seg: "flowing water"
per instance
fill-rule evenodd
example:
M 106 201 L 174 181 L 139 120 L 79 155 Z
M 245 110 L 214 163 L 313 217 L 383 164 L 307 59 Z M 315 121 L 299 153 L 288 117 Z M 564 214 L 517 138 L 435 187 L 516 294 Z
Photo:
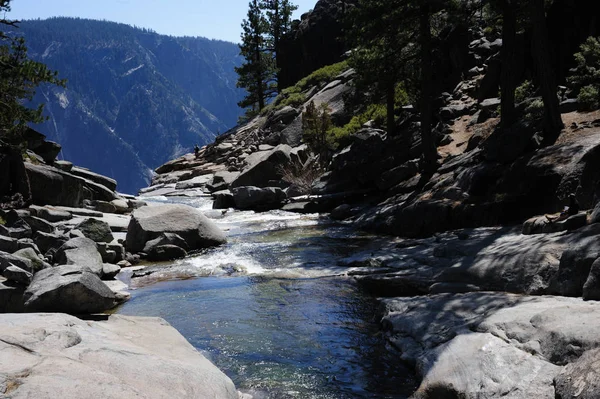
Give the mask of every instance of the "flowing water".
M 299 215 L 276 211 L 258 214 L 251 212 L 222 212 L 210 210 L 211 202 L 205 199 L 171 200 L 197 207 L 206 212 L 222 228 L 228 232 L 228 244 L 176 262 L 150 267 L 156 272 L 148 276 L 131 280 L 133 298 L 118 310 L 121 314 L 163 317 L 182 333 L 191 343 L 230 377 L 240 391 L 250 394 L 257 398 L 406 398 L 414 388 L 414 377 L 399 361 L 397 353 L 387 347 L 375 318 L 377 304 L 374 299 L 361 292 L 352 279 L 343 276 L 347 269 L 340 261 L 351 254 L 377 245 L 377 238 L 361 234 L 313 215 Z

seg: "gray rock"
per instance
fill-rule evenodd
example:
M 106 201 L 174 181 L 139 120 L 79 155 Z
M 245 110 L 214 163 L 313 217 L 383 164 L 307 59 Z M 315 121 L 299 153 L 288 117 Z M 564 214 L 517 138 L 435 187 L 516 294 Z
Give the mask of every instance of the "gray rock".
M 107 244 L 107 250 L 109 251 L 113 251 L 115 254 L 115 258 L 114 263 L 116 263 L 124 259 L 125 255 L 125 250 L 122 244 L 118 243 L 111 243 Z
M 180 235 L 173 233 L 161 233 L 158 237 L 147 242 L 144 247 L 142 252 L 149 254 L 153 249 L 153 248 L 164 245 L 174 245 L 180 247 L 184 249 L 189 248 L 186 242 Z
M 61 247 L 64 243 L 68 241 L 68 237 L 61 235 L 54 234 L 50 234 L 38 231 L 34 236 L 34 241 L 37 246 L 44 255 L 48 250 L 52 249 L 57 249 Z
M 218 191 L 213 193 L 214 200 L 213 205 L 213 209 L 226 209 L 235 207 L 235 203 L 232 191 L 227 190 Z
M 212 181 L 214 177 L 212 174 L 198 176 L 186 181 L 178 182 L 175 187 L 178 190 L 184 190 L 196 188 L 201 188 L 206 186 Z
M 53 162 L 53 166 L 65 172 L 70 172 L 73 167 L 73 163 L 68 161 L 62 160 L 58 160 Z
M 116 206 L 114 205 L 110 202 L 98 200 L 94 202 L 94 206 L 95 210 L 104 213 L 116 213 Z
M 18 246 L 17 239 L 6 236 L 0 235 L 0 251 L 3 252 L 12 253 L 18 250 Z
M 485 110 L 491 113 L 495 113 L 498 107 L 500 106 L 501 102 L 500 98 L 490 98 L 482 101 L 479 105 L 482 110 Z
M 32 230 L 30 226 L 21 218 L 18 217 L 10 223 L 8 223 L 4 226 L 5 232 L 3 235 L 18 239 L 25 238 L 30 238 L 32 235 Z
M 62 246 L 58 250 L 55 256 L 55 262 L 60 265 L 76 265 L 81 268 L 89 271 L 99 276 L 102 276 L 103 262 L 100 253 L 98 252 L 96 243 L 90 239 L 85 237 L 78 237 L 68 241 Z
M 47 233 L 51 234 L 55 232 L 55 228 L 52 224 L 41 218 L 33 216 L 27 216 L 22 219 L 31 227 L 32 234 L 39 232 Z
M 476 333 L 464 333 L 431 351 L 419 361 L 419 372 L 424 378 L 413 397 L 417 399 L 459 398 L 476 399 L 505 397 L 520 398 L 550 398 L 554 396 L 553 377 L 561 368 L 528 353 L 513 347 L 501 339 L 490 334 Z
M 115 278 L 119 273 L 121 269 L 121 267 L 117 265 L 108 263 L 104 263 L 103 266 L 102 279 L 105 280 L 111 280 Z
M 134 211 L 128 228 L 126 242 L 126 250 L 133 253 L 142 251 L 147 242 L 158 237 L 163 233 L 175 233 L 182 237 L 186 242 L 191 250 L 220 245 L 226 242 L 225 235 L 216 225 L 194 208 L 183 205 L 160 205 L 162 206 L 143 207 Z
M 555 399 L 595 399 L 600 397 L 600 349 L 593 349 L 586 352 L 576 361 L 565 366 L 555 378 Z
M 277 131 L 281 130 L 281 128 L 286 126 L 296 118 L 300 112 L 299 110 L 294 108 L 290 106 L 287 106 L 273 113 L 267 120 L 264 127 Z
M 25 306 L 28 311 L 41 312 L 56 312 L 76 314 L 97 313 L 113 308 L 116 304 L 115 295 L 100 279 L 97 275 L 89 272 L 76 265 L 54 267 L 38 272 L 24 294 Z
M 13 265 L 25 270 L 33 273 L 34 269 L 32 263 L 29 259 L 3 252 L 0 252 L 0 274 L 4 270 L 11 265 Z
M 302 115 L 300 114 L 294 121 L 281 131 L 280 136 L 280 140 L 281 144 L 285 144 L 294 147 L 299 146 L 302 142 L 302 136 L 303 132 L 302 127 Z
M 598 202 L 594 208 L 593 213 L 592 211 L 591 219 L 590 223 L 594 224 L 595 223 L 600 223 L 600 202 Z
M 63 399 L 95 398 L 204 398 L 239 399 L 232 381 L 189 344 L 180 334 L 163 319 L 112 315 L 101 321 L 83 320 L 63 314 L 1 314 L 0 319 L 3 337 L 10 337 L 10 343 L 0 342 L 3 363 L 0 367 L 0 375 L 19 380 L 9 395 L 15 398 L 38 398 L 59 397 Z M 21 370 L 30 370 L 26 373 L 14 374 Z M 29 352 L 18 347 L 28 348 Z
M 82 232 L 84 236 L 96 242 L 112 242 L 114 239 L 109 224 L 103 221 L 96 219 L 92 218 L 88 218 L 74 227 L 76 229 Z
M 25 289 L 23 285 L 7 283 L 0 281 L 0 313 L 20 313 L 24 311 L 23 306 L 23 296 Z M 3 324 L 3 331 L 6 326 Z M 0 349 L 0 353 L 2 353 L 2 349 Z
M 83 201 L 83 189 L 84 183 L 83 179 L 79 178 L 55 168 L 43 165 L 36 165 L 25 163 L 25 166 L 30 183 L 32 195 L 34 203 L 42 205 L 61 205 L 77 207 Z
M 211 182 L 207 186 L 208 190 L 212 193 L 228 189 L 230 185 L 240 174 L 240 172 L 221 171 L 214 174 Z
M 560 114 L 574 112 L 579 110 L 580 109 L 580 105 L 578 100 L 574 98 L 575 99 L 567 99 L 561 102 L 559 106 Z
M 281 188 L 273 187 L 262 188 L 249 186 L 245 186 L 243 187 L 237 187 L 232 190 L 232 192 L 235 204 L 237 209 L 262 211 L 279 208 L 286 199 L 287 197 L 285 193 Z
M 69 220 L 73 218 L 73 215 L 69 212 L 60 210 L 44 208 L 39 208 L 37 211 L 37 216 L 40 218 L 52 223 Z
M 581 246 L 565 250 L 562 255 L 560 261 L 559 269 L 551 281 L 549 289 L 549 293 L 565 296 L 582 296 L 584 285 L 588 279 L 592 265 L 596 259 L 600 258 L 600 245 L 593 245 L 591 246 Z
M 16 266 L 11 265 L 5 269 L 2 273 L 7 280 L 15 282 L 26 286 L 30 284 L 33 277 L 33 274 L 22 269 Z
M 43 261 L 35 250 L 31 248 L 24 248 L 19 250 L 13 254 L 14 256 L 29 260 L 31 264 L 31 268 L 24 268 L 24 269 L 33 273 L 34 274 L 43 269 L 51 267 L 50 265 Z
M 584 300 L 600 300 L 600 258 L 595 260 L 592 264 L 591 268 L 585 283 L 583 287 L 583 291 L 582 295 Z
M 111 202 L 111 203 L 115 208 L 116 213 L 120 214 L 124 214 L 130 211 L 129 203 L 125 200 L 121 199 L 116 199 L 112 201 Z
M 132 199 L 128 200 L 128 204 L 131 209 L 137 209 L 143 206 L 147 206 L 147 204 L 145 201 L 139 200 L 130 200 Z
M 187 252 L 182 248 L 178 246 L 170 244 L 163 245 L 153 246 L 147 254 L 148 260 L 155 261 L 166 261 L 185 258 L 187 256 Z
M 75 175 L 91 181 L 101 185 L 107 188 L 111 191 L 116 191 L 117 182 L 113 179 L 90 171 L 89 170 L 77 167 L 72 167 L 71 173 Z
M 41 255 L 41 251 L 35 243 L 33 239 L 29 238 L 18 239 L 18 244 L 19 250 L 22 249 L 29 248 L 33 249 L 36 253 L 36 254 Z
M 280 180 L 282 175 L 282 167 L 290 164 L 291 160 L 291 154 L 292 148 L 287 145 L 280 145 L 270 151 L 256 153 L 256 156 L 248 157 L 249 166 L 231 183 L 231 188 L 246 186 L 265 187 L 269 186 L 270 182 Z

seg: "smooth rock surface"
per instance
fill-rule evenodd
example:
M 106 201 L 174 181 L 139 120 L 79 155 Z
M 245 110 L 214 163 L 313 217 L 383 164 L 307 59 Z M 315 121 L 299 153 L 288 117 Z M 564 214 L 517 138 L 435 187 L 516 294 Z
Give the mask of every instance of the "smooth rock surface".
M 98 276 L 102 276 L 103 264 L 101 255 L 98 251 L 96 243 L 88 238 L 84 237 L 77 237 L 68 241 L 59 248 L 55 256 L 55 262 L 61 265 L 76 265 L 97 275 Z
M 161 205 L 143 207 L 134 211 L 128 228 L 126 243 L 126 250 L 133 253 L 142 251 L 147 242 L 158 237 L 163 233 L 175 233 L 182 237 L 186 242 L 190 250 L 200 249 L 208 247 L 220 245 L 226 242 L 225 234 L 211 221 L 197 210 L 191 207 L 183 205 Z
M 600 349 L 594 349 L 586 352 L 576 361 L 566 366 L 555 378 L 555 399 L 595 399 L 600 397 Z
M 43 270 L 37 273 L 24 294 L 25 306 L 28 311 L 49 312 L 62 312 L 74 314 L 83 314 L 103 312 L 116 306 L 117 302 L 114 293 L 102 282 L 98 276 L 76 265 L 66 265 Z
M 0 344 L 0 387 L 10 398 L 54 398 L 69 399 L 92 398 L 120 399 L 125 398 L 204 398 L 237 399 L 238 395 L 231 380 L 191 346 L 178 332 L 162 319 L 113 315 L 102 321 L 85 321 L 63 314 L 1 314 L 2 340 Z
M 90 239 L 95 242 L 112 242 L 114 238 L 111 232 L 110 226 L 104 221 L 93 218 L 89 218 L 78 224 L 74 228 L 82 232 L 84 236 Z

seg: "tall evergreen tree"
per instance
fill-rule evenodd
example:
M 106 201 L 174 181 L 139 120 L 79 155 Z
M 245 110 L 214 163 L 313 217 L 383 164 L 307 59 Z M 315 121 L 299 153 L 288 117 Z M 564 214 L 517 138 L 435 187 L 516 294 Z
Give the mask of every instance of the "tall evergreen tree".
M 269 24 L 261 8 L 261 2 L 257 0 L 250 0 L 247 17 L 242 24 L 243 33 L 241 37 L 240 52 L 245 59 L 244 63 L 235 69 L 239 76 L 237 86 L 246 89 L 247 95 L 238 105 L 243 108 L 249 108 L 249 115 L 260 112 L 265 106 L 266 102 L 276 94 L 276 68 L 272 52 L 268 47 L 267 36 L 269 32 Z
M 43 104 L 36 108 L 28 108 L 23 101 L 32 100 L 36 89 L 40 84 L 45 83 L 64 85 L 64 81 L 58 79 L 57 72 L 49 70 L 46 65 L 29 59 L 24 39 L 16 35 L 14 31 L 10 33 L 4 31 L 4 27 L 13 27 L 17 25 L 17 21 L 9 20 L 2 18 L 0 22 L 0 78 L 0 139 L 16 144 L 20 143 L 22 133 L 27 123 L 39 123 L 46 119 L 42 116 Z M 10 11 L 10 0 L 0 0 L 0 12 L 4 13 Z
M 280 52 L 281 40 L 286 34 L 290 32 L 292 23 L 292 13 L 299 8 L 288 0 L 262 0 L 261 7 L 265 12 L 268 24 L 267 38 L 271 51 L 274 55 L 277 67 L 279 68 L 281 64 L 280 57 Z M 277 80 L 279 83 L 279 75 Z
M 532 53 L 537 77 L 544 105 L 544 145 L 552 145 L 557 140 L 564 125 L 562 121 L 557 93 L 557 85 L 553 68 L 550 59 L 550 47 L 547 28 L 545 10 L 545 4 L 544 0 L 530 0 L 529 4 L 530 8 L 530 21 L 532 29 Z

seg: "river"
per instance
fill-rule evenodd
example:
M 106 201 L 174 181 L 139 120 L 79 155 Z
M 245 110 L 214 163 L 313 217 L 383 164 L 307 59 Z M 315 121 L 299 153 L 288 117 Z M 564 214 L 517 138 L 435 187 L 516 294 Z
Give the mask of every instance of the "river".
M 131 300 L 118 309 L 120 314 L 162 317 L 180 331 L 192 344 L 231 378 L 241 392 L 252 394 L 255 399 L 322 398 L 407 398 L 415 388 L 415 377 L 398 359 L 398 353 L 388 346 L 376 319 L 377 301 L 361 291 L 350 277 L 344 276 L 349 267 L 344 262 L 356 252 L 376 248 L 381 238 L 357 232 L 346 226 L 315 215 L 301 215 L 277 211 L 262 213 L 231 211 L 224 213 L 211 210 L 211 201 L 206 198 L 184 199 L 168 199 L 157 197 L 152 201 L 185 203 L 203 211 L 227 232 L 229 241 L 226 245 L 191 256 L 183 260 L 151 267 L 156 272 L 148 276 L 129 280 L 127 274 L 120 276 L 133 287 Z

